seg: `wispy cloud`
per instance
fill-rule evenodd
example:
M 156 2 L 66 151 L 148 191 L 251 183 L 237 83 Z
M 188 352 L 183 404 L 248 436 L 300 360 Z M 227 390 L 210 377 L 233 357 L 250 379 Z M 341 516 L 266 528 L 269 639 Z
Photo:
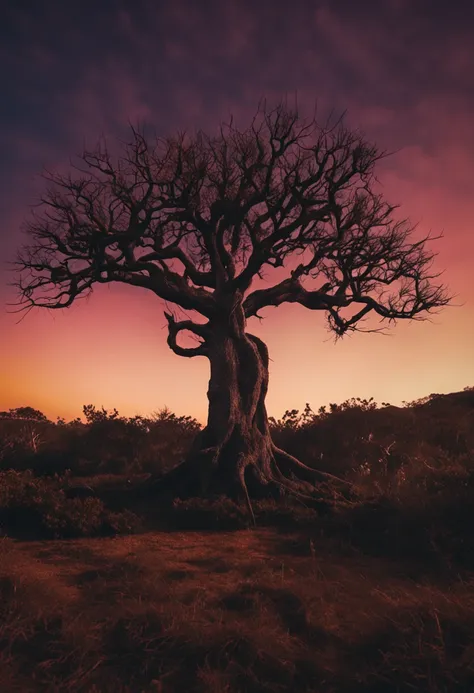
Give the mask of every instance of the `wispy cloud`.
M 0 256 L 9 260 L 19 240 L 18 229 L 42 183 L 38 177 L 43 165 L 64 168 L 85 142 L 92 146 L 100 134 L 123 135 L 129 121 L 150 121 L 161 134 L 170 134 L 181 128 L 214 128 L 232 113 L 239 126 L 248 124 L 262 96 L 275 103 L 286 92 L 291 99 L 296 90 L 302 113 L 311 114 L 316 98 L 320 114 L 347 111 L 348 123 L 361 128 L 384 148 L 398 153 L 384 162 L 379 174 L 388 198 L 402 204 L 401 213 L 420 221 L 421 231 L 443 230 L 440 264 L 449 263 L 446 279 L 465 296 L 465 321 L 459 318 L 458 331 L 461 340 L 474 297 L 469 264 L 474 248 L 471 220 L 474 216 L 474 48 L 472 40 L 474 2 L 437 3 L 432 0 L 342 0 L 338 2 L 299 0 L 289 3 L 246 0 L 175 0 L 166 4 L 147 0 L 114 3 L 85 0 L 73 4 L 49 0 L 39 3 L 12 4 L 0 28 L 0 77 L 3 89 L 0 111 L 0 215 Z M 1 333 L 13 326 L 8 316 L 0 316 Z M 10 295 L 0 270 L 0 291 L 2 298 Z

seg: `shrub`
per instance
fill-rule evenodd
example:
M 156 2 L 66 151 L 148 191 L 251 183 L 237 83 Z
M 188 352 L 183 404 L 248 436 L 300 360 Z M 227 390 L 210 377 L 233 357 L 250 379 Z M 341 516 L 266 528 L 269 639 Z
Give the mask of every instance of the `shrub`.
M 246 504 L 237 503 L 224 496 L 211 499 L 201 498 L 193 498 L 185 500 L 175 499 L 172 504 L 173 514 L 172 521 L 174 526 L 180 529 L 195 530 L 228 530 L 248 528 L 253 525 Z M 252 503 L 253 510 L 258 526 L 267 526 L 296 527 L 314 523 L 318 517 L 318 512 L 314 510 L 288 500 L 281 500 L 263 499 Z
M 48 420 L 46 416 L 40 411 L 33 408 L 29 406 L 24 406 L 26 407 L 21 407 L 7 411 L 0 411 L 0 418 L 5 419 L 19 419 L 37 421 L 47 422 Z
M 204 530 L 209 529 L 214 530 L 223 529 L 227 530 L 245 528 L 251 524 L 245 508 L 224 496 L 215 499 L 195 498 L 184 500 L 178 498 L 173 501 L 173 523 L 178 529 L 197 530 Z
M 100 535 L 134 531 L 139 527 L 138 518 L 131 513 L 111 513 L 99 498 L 67 499 L 63 488 L 70 475 L 56 476 L 52 479 L 37 477 L 29 470 L 22 472 L 10 470 L 0 473 L 0 524 L 7 534 L 31 535 L 59 538 Z
M 182 460 L 200 426 L 196 420 L 186 416 L 179 417 L 165 408 L 148 418 L 137 416 L 129 418 L 121 417 L 117 411 L 98 410 L 92 405 L 85 405 L 84 410 L 85 424 L 77 420 L 67 423 L 59 418 L 57 424 L 42 420 L 28 421 L 10 418 L 0 420 L 0 468 L 22 470 L 31 469 L 38 475 L 62 474 L 67 469 L 71 469 L 76 476 L 86 476 L 96 473 L 129 474 L 146 472 L 161 473 L 173 467 Z

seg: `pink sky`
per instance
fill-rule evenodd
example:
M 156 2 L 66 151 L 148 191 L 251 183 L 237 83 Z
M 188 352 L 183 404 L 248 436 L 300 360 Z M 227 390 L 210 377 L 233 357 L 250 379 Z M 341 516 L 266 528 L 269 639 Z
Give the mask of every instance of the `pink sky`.
M 297 90 L 302 115 L 310 115 L 316 98 L 321 112 L 347 110 L 347 123 L 361 128 L 383 148 L 397 151 L 378 172 L 387 200 L 401 204 L 400 215 L 419 223 L 419 233 L 443 232 L 445 238 L 436 242 L 437 264 L 455 297 L 454 304 L 430 322 L 397 324 L 388 337 L 358 333 L 335 343 L 326 330 L 324 316 L 293 305 L 264 311 L 265 321 L 251 320 L 248 328 L 267 342 L 272 360 L 267 404 L 270 415 L 281 416 L 286 409 L 312 407 L 359 396 L 397 404 L 434 392 L 451 392 L 474 384 L 474 235 L 472 229 L 474 214 L 474 51 L 469 29 L 474 19 L 471 5 L 439 9 L 436 4 L 396 2 L 366 3 L 323 3 L 299 2 L 287 3 L 215 2 L 192 3 L 180 0 L 157 12 L 152 2 L 138 1 L 131 12 L 86 2 L 67 15 L 61 4 L 52 1 L 39 8 L 12 10 L 0 46 L 3 79 L 11 91 L 0 132 L 3 150 L 0 243 L 1 259 L 11 260 L 21 239 L 19 227 L 42 188 L 38 175 L 43 166 L 64 168 L 85 142 L 93 146 L 101 133 L 124 136 L 128 121 L 147 120 L 164 136 L 184 127 L 211 130 L 230 114 L 245 128 L 263 95 L 271 102 Z M 90 298 L 63 312 L 35 311 L 20 323 L 4 309 L 0 314 L 0 410 L 29 404 L 52 416 L 78 417 L 86 403 L 118 409 L 123 415 L 146 414 L 164 406 L 205 421 L 208 363 L 204 358 L 182 359 L 168 350 L 162 302 L 141 289 L 101 285 Z M 0 269 L 0 298 L 4 305 L 14 298 L 5 266 Z M 80 31 L 86 26 L 89 34 L 87 51 Z

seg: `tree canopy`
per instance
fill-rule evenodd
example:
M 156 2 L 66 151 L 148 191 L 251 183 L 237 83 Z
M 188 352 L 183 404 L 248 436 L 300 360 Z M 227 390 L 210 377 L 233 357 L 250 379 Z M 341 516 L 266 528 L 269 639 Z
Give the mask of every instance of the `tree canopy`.
M 314 117 L 308 122 L 282 104 L 273 109 L 262 106 L 246 130 L 238 130 L 231 120 L 213 137 L 201 131 L 192 136 L 182 133 L 166 138 L 148 139 L 143 131 L 132 127 L 132 137 L 115 159 L 102 139 L 95 150 L 85 152 L 69 174 L 43 173 L 50 186 L 26 227 L 30 240 L 18 257 L 21 310 L 36 306 L 63 308 L 91 292 L 95 283 L 118 282 L 149 289 L 162 299 L 212 320 L 223 303 L 243 300 L 245 318 L 256 316 L 265 307 L 295 302 L 311 310 L 325 310 L 330 328 L 338 335 L 361 328 L 363 317 L 372 312 L 386 322 L 405 318 L 420 319 L 449 301 L 432 268 L 434 255 L 426 246 L 430 236 L 415 238 L 413 225 L 394 216 L 396 206 L 388 203 L 376 189 L 375 166 L 386 154 L 340 122 L 320 126 Z M 191 320 L 178 322 L 168 313 L 170 347 L 183 357 L 205 354 L 206 327 Z M 252 281 L 270 267 L 288 268 L 294 258 L 299 261 L 281 282 L 251 291 Z M 191 330 L 202 343 L 191 349 L 178 346 L 177 335 L 182 330 Z
M 7 410 L 9 411 L 0 411 L 0 418 L 17 419 L 24 419 L 44 422 L 48 422 L 48 418 L 41 411 L 29 406 L 25 406 Z

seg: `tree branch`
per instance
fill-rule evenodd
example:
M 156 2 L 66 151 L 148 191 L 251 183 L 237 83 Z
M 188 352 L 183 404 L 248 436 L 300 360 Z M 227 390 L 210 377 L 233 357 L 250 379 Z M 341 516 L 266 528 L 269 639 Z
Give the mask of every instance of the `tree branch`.
M 215 138 L 200 132 L 191 138 L 184 134 L 150 143 L 140 131 L 132 128 L 132 142 L 126 143 L 122 155 L 113 160 L 104 142 L 82 156 L 83 167 L 73 166 L 78 175 L 45 174 L 50 186 L 41 201 L 41 213 L 26 226 L 31 242 L 18 256 L 20 305 L 25 311 L 35 306 L 61 308 L 92 291 L 94 284 L 116 281 L 150 290 L 164 300 L 205 316 L 209 321 L 230 319 L 231 308 L 243 300 L 247 318 L 267 306 L 294 302 L 313 310 L 327 310 L 329 325 L 338 335 L 355 328 L 371 311 L 385 320 L 416 319 L 450 302 L 444 287 L 437 285 L 431 267 L 434 256 L 425 248 L 430 236 L 414 241 L 408 222 L 393 220 L 394 208 L 374 192 L 374 166 L 386 155 L 340 122 L 319 125 L 314 118 L 307 123 L 282 103 L 273 110 L 260 109 L 248 129 L 239 132 L 233 123 L 223 125 Z M 298 254 L 302 262 L 277 285 L 248 293 L 255 276 L 261 276 L 265 266 L 284 268 Z M 356 312 L 348 316 L 347 307 L 358 304 Z
M 199 324 L 189 320 L 176 322 L 172 314 L 165 312 L 165 316 L 168 322 L 169 333 L 167 343 L 174 353 L 180 356 L 191 357 L 203 355 L 207 357 L 208 353 L 205 341 L 209 335 L 209 328 L 205 325 Z M 177 344 L 177 335 L 182 331 L 190 331 L 204 339 L 200 346 L 188 348 L 182 347 Z

